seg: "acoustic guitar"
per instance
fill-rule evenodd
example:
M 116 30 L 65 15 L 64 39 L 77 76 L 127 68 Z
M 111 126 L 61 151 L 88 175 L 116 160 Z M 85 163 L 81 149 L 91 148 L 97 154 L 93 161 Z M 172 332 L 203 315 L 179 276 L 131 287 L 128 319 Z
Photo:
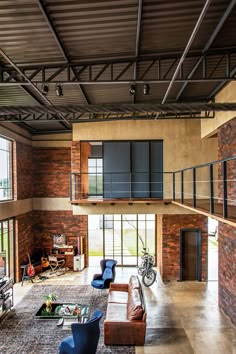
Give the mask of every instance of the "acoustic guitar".
M 47 258 L 45 257 L 41 257 L 41 264 L 43 268 L 45 268 L 49 267 L 49 262 Z
M 43 256 L 41 258 L 41 264 L 43 268 L 45 268 L 49 267 L 49 262 L 47 257 L 45 257 L 44 250 L 42 247 L 42 252 Z

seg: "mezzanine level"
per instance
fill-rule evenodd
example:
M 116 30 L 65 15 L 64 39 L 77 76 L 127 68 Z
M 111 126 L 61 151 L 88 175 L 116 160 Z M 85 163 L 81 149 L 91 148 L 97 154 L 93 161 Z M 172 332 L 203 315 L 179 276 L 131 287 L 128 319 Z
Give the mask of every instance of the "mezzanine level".
M 140 172 L 132 173 L 71 173 L 70 186 L 70 201 L 72 205 L 108 203 L 112 205 L 121 203 L 132 204 L 143 203 L 150 204 L 161 203 L 168 204 L 172 203 L 204 215 L 213 217 L 219 220 L 235 225 L 236 223 L 236 156 L 232 157 L 178 170 L 171 172 L 160 172 L 144 173 Z

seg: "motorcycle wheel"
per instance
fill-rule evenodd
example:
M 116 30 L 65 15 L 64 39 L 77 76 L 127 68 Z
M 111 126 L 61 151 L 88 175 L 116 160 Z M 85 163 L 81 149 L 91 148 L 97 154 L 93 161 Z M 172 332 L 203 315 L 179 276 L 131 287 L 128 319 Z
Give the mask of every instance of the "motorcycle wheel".
M 152 269 L 150 269 L 146 272 L 145 273 L 142 278 L 143 284 L 147 287 L 151 286 L 155 281 L 156 279 L 156 272 Z

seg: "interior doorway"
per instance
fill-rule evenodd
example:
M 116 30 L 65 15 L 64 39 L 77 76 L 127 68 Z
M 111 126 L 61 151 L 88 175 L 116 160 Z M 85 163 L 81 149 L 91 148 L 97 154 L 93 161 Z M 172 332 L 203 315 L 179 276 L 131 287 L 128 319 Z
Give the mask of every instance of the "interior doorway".
M 214 219 L 209 217 L 208 220 L 208 281 L 218 282 L 218 221 Z
M 181 229 L 180 232 L 180 281 L 192 280 L 196 280 L 201 281 L 201 229 Z

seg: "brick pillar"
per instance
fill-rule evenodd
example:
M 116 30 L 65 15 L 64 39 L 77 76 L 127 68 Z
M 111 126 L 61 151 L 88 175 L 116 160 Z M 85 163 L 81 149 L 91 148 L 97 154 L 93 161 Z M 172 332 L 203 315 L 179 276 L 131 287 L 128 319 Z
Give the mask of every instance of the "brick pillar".
M 81 171 L 81 150 L 80 141 L 72 141 L 71 152 L 71 173 L 80 173 Z M 76 175 L 72 175 L 71 184 L 72 182 L 72 189 L 71 194 L 72 200 L 77 200 L 81 198 L 82 197 L 81 184 L 81 179 L 80 174 Z
M 162 243 L 162 261 L 160 261 L 160 267 L 162 262 L 162 280 L 179 280 L 180 266 L 180 229 L 192 229 L 196 228 L 201 229 L 202 235 L 201 263 L 201 280 L 206 282 L 207 278 L 207 260 L 208 244 L 207 221 L 207 217 L 197 214 L 187 215 L 162 215 L 162 239 L 161 241 L 161 237 L 159 243 L 163 242 Z M 159 245 L 160 249 L 161 245 Z
M 230 225 L 220 222 L 219 223 L 219 281 L 219 307 L 230 319 L 236 326 L 236 263 L 236 228 Z

